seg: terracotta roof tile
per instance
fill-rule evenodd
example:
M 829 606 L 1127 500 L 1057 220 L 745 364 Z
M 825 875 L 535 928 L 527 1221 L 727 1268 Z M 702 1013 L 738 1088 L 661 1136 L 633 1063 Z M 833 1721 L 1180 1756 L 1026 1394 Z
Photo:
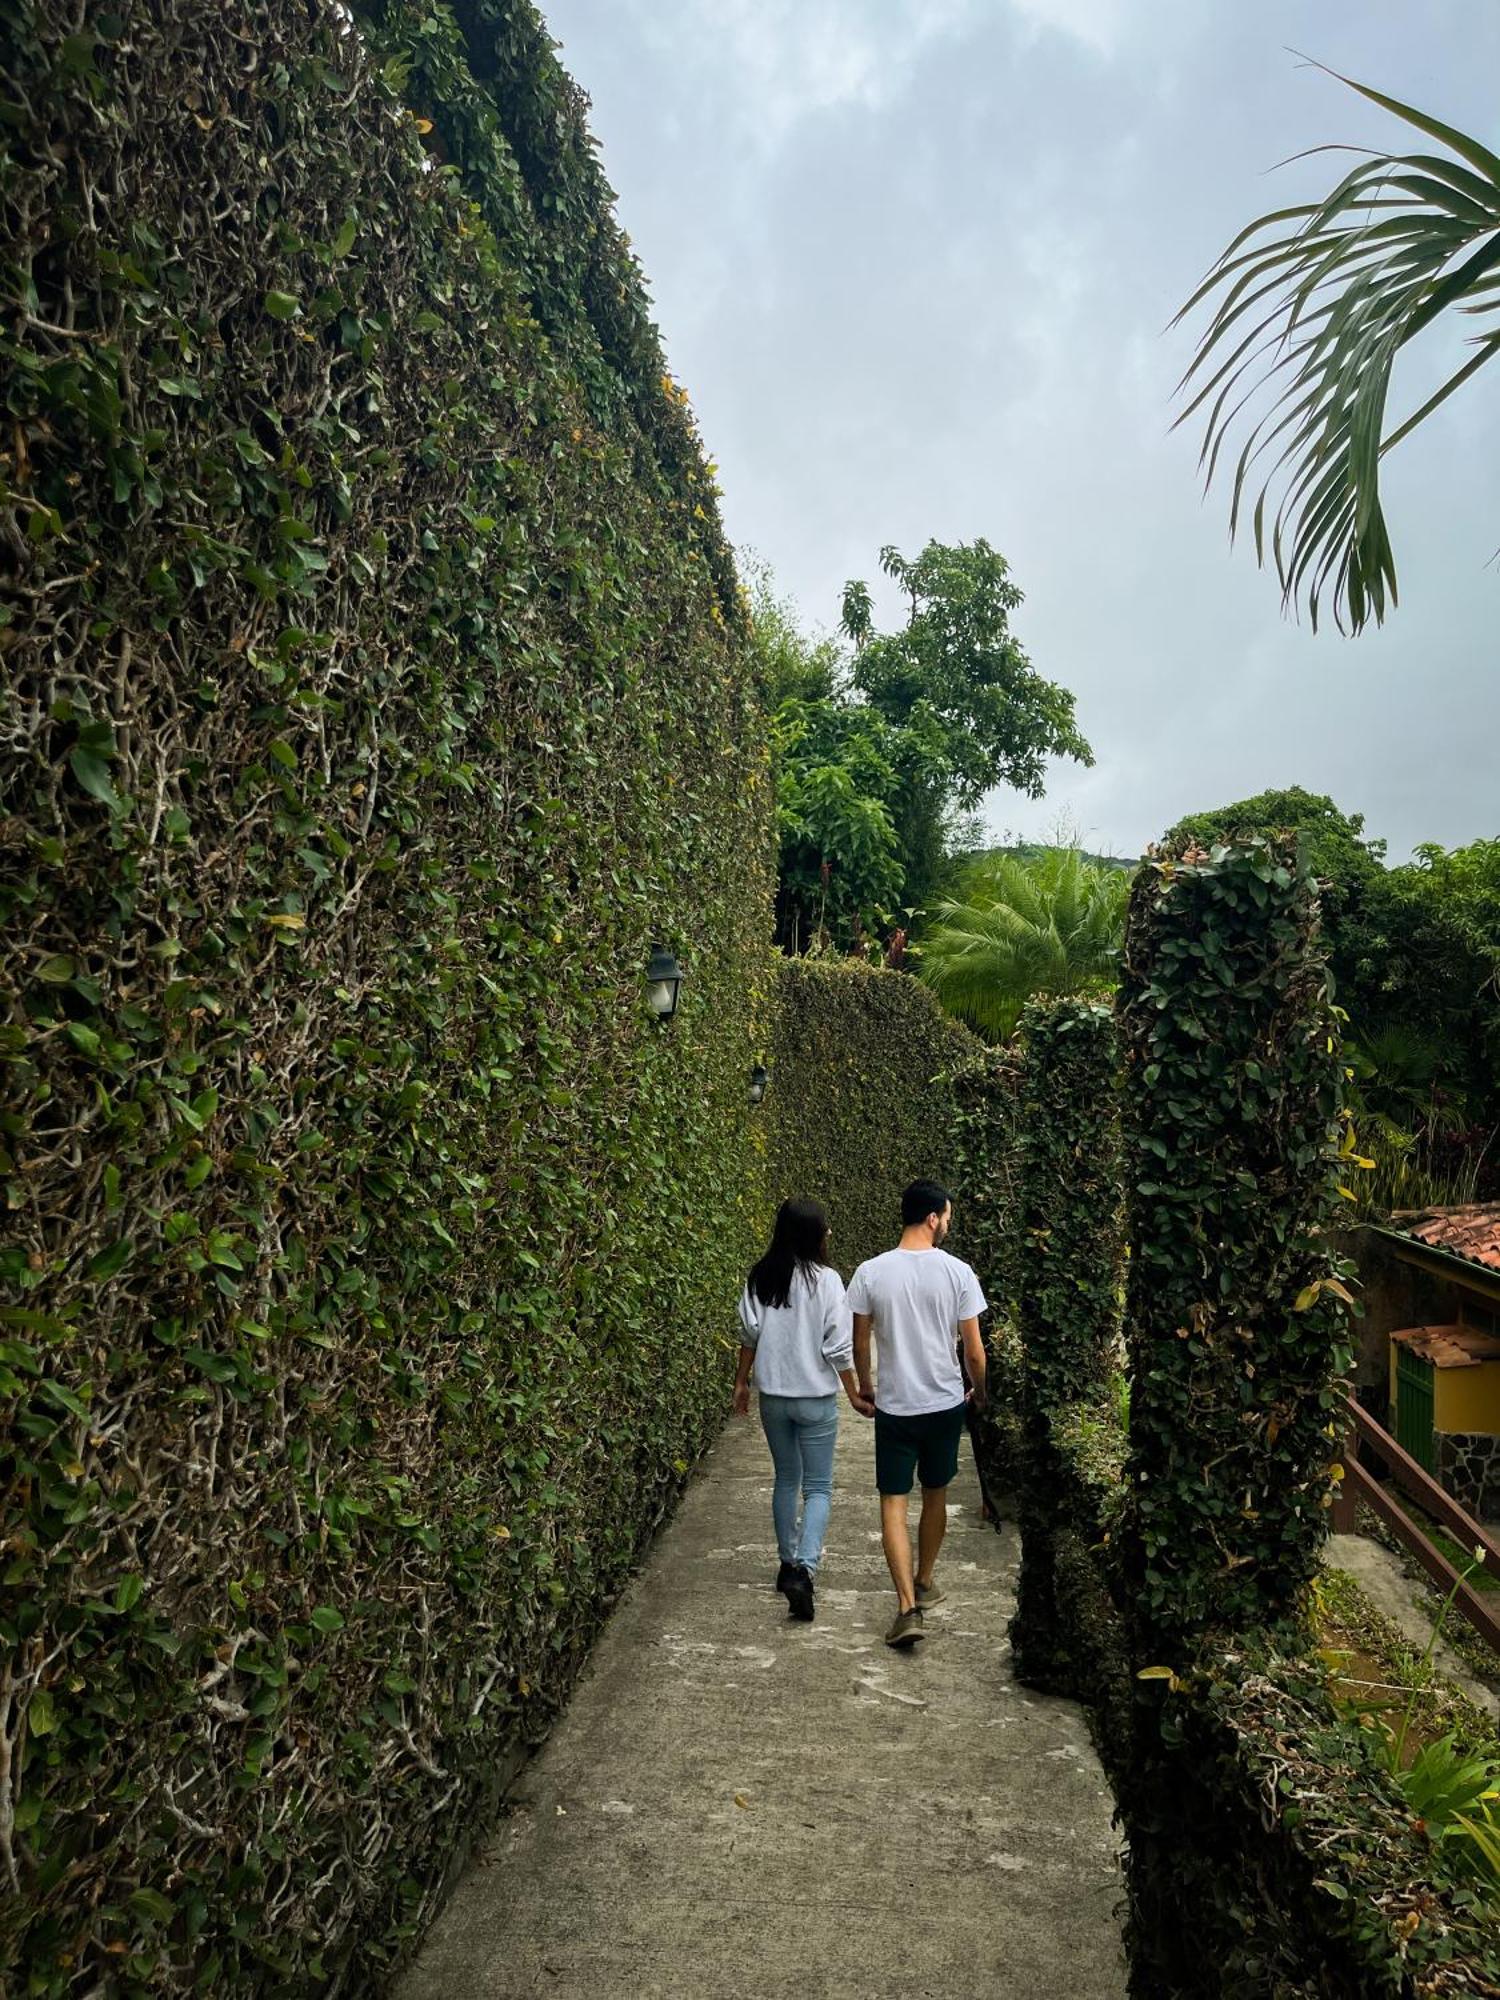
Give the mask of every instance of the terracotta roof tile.
M 1390 1336 L 1393 1342 L 1407 1347 L 1438 1368 L 1475 1367 L 1486 1361 L 1500 1360 L 1500 1338 L 1461 1324 L 1418 1326 L 1393 1331 Z
M 1500 1273 L 1500 1201 L 1406 1212 L 1392 1217 L 1392 1225 L 1417 1240 Z

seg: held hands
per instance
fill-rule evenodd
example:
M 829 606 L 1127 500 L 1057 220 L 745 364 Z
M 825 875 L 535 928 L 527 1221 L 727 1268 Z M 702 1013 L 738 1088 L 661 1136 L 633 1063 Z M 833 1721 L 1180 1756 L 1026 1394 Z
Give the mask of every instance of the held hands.
M 749 1413 L 750 1390 L 748 1382 L 737 1382 L 734 1388 L 732 1408 L 735 1416 L 746 1417 Z
M 872 1419 L 875 1413 L 875 1405 L 872 1392 L 861 1389 L 845 1390 L 851 1405 L 862 1418 Z

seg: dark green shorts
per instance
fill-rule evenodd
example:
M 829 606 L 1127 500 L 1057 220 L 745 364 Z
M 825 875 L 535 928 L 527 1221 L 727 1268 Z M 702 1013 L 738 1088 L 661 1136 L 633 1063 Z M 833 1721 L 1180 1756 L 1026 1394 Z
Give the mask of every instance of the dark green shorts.
M 966 1406 L 962 1401 L 952 1408 L 913 1415 L 893 1415 L 877 1410 L 875 1417 L 876 1482 L 880 1494 L 905 1495 L 912 1491 L 914 1474 L 924 1488 L 942 1488 L 951 1483 L 957 1473 L 960 1441 L 964 1431 Z

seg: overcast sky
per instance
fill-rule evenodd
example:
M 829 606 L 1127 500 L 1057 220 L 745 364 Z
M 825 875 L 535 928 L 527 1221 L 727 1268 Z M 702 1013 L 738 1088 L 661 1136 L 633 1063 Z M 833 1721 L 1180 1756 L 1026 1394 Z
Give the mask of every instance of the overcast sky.
M 1192 345 L 1166 324 L 1225 242 L 1258 213 L 1332 184 L 1329 160 L 1270 174 L 1280 159 L 1328 139 L 1405 149 L 1417 136 L 1288 53 L 1295 48 L 1500 145 L 1500 6 L 1455 0 L 542 0 L 565 62 L 591 96 L 604 164 L 652 289 L 671 367 L 688 390 L 721 480 L 730 536 L 768 561 L 809 625 L 833 625 L 844 580 L 876 577 L 878 547 L 986 537 L 1006 555 L 1027 600 L 1013 624 L 1038 669 L 1073 690 L 1097 766 L 1058 765 L 1042 802 L 998 792 L 988 804 L 991 829 L 1044 837 L 1064 815 L 1091 846 L 1132 854 L 1186 811 L 1297 783 L 1362 813 L 1397 861 L 1422 839 L 1452 845 L 1500 832 L 1500 361 L 1386 460 L 1385 497 L 1400 574 L 1400 608 L 1357 640 L 1287 621 L 1274 576 L 1227 542 L 1227 501 L 1198 495 L 1195 436 L 1169 432 L 1171 391 Z M 1396 393 L 1402 409 L 1457 346 L 1455 335 Z

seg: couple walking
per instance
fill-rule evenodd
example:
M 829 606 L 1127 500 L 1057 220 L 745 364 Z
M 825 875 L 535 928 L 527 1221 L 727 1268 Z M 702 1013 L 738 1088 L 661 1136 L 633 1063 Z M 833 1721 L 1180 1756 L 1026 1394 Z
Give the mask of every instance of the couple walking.
M 820 1203 L 800 1198 L 781 1204 L 770 1247 L 752 1269 L 740 1300 L 742 1342 L 734 1394 L 735 1414 L 748 1415 L 752 1368 L 758 1391 L 760 1415 L 775 1467 L 772 1508 L 780 1561 L 776 1588 L 787 1596 L 792 1617 L 810 1621 L 815 1615 L 814 1586 L 830 1509 L 840 1384 L 858 1415 L 873 1419 L 883 1547 L 898 1601 L 886 1644 L 907 1648 L 923 1637 L 923 1609 L 943 1600 L 933 1572 L 947 1525 L 946 1489 L 956 1474 L 967 1407 L 985 1405 L 985 1357 L 978 1324 L 986 1305 L 974 1270 L 942 1249 L 951 1217 L 951 1197 L 936 1181 L 913 1182 L 902 1195 L 899 1245 L 859 1265 L 848 1289 L 827 1261 L 830 1226 Z M 909 1536 L 908 1502 L 915 1478 L 923 1488 L 915 1568 Z M 878 1370 L 872 1387 L 872 1341 Z

